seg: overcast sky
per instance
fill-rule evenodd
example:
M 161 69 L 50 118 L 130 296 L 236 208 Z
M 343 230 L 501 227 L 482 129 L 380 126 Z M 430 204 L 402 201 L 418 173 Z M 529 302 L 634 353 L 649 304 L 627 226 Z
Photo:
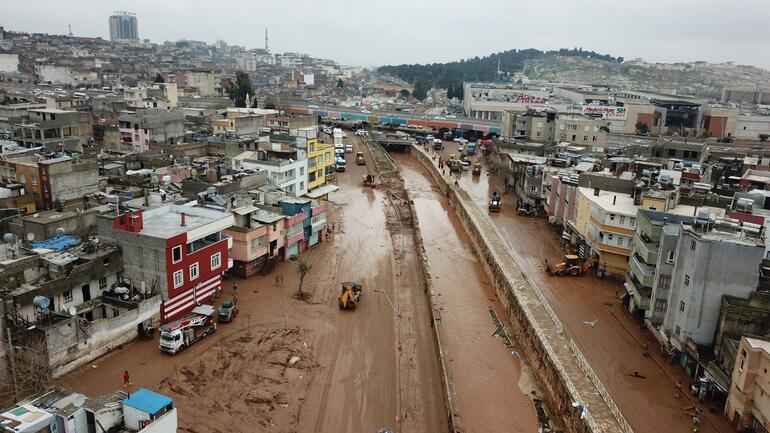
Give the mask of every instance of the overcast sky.
M 554 0 L 548 1 L 522 0 L 391 0 L 387 2 L 356 0 L 154 0 L 33 0 L 0 0 L 0 24 L 8 30 L 65 34 L 70 23 L 75 35 L 108 37 L 108 17 L 114 9 L 137 13 L 140 38 L 148 38 L 155 42 L 184 39 L 202 40 L 212 44 L 217 38 L 249 48 L 264 46 L 264 29 L 269 28 L 270 49 L 274 52 L 294 51 L 331 59 L 347 65 L 373 66 L 387 64 L 439 62 L 488 54 L 514 48 L 552 49 L 576 46 L 629 59 L 641 57 L 648 61 L 668 62 L 702 60 L 715 62 L 730 61 L 770 68 L 770 38 L 767 33 L 770 20 L 770 0 L 649 0 L 642 2 L 629 2 L 625 0 Z

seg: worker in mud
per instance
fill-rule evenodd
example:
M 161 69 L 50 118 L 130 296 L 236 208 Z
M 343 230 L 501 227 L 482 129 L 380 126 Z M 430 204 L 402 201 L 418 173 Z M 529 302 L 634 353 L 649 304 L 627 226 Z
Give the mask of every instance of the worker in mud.
M 130 381 L 130 376 L 128 370 L 125 370 L 123 374 L 124 383 L 124 387 L 128 387 L 132 385 L 132 384 Z
M 649 354 L 648 347 L 648 343 L 644 343 L 643 348 L 643 355 L 644 357 L 648 357 L 650 356 Z
M 232 290 L 234 295 L 236 294 L 237 290 L 237 282 L 234 282 L 232 285 Z
M 674 396 L 677 400 L 679 398 L 682 392 L 682 383 L 681 381 L 677 381 L 675 387 Z

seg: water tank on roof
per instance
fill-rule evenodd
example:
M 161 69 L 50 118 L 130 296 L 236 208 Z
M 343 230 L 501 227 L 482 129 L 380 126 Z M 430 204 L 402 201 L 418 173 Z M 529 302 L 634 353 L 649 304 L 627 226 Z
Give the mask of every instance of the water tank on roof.
M 163 184 L 169 184 L 171 181 L 171 176 L 169 175 L 166 175 L 162 176 L 161 180 Z
M 5 233 L 3 237 L 4 241 L 7 243 L 14 243 L 16 240 L 16 236 L 12 233 Z
M 47 310 L 50 304 L 50 299 L 44 296 L 38 296 L 40 295 L 33 297 L 33 303 L 35 307 L 41 310 Z
M 0 188 L 0 199 L 8 198 L 11 197 L 12 193 L 13 192 L 9 189 L 5 188 Z
M 754 202 L 752 199 L 744 198 L 739 198 L 735 204 L 735 210 L 739 212 L 747 213 L 751 213 L 753 206 Z
M 215 195 L 217 192 L 216 188 L 214 187 L 208 187 L 206 191 L 207 195 Z

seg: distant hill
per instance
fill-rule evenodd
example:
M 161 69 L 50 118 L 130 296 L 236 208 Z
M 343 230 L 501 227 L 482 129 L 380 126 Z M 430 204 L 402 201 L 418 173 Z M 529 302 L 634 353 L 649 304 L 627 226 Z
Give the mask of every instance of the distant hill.
M 536 49 L 510 50 L 485 56 L 444 63 L 380 66 L 379 72 L 395 76 L 413 84 L 429 81 L 432 85 L 442 88 L 447 88 L 450 92 L 462 97 L 462 81 L 493 81 L 497 79 L 498 62 L 502 73 L 508 73 L 521 72 L 527 62 L 538 59 L 560 56 L 602 60 L 606 62 L 619 63 L 623 61 L 623 57 L 615 57 L 590 51 L 585 51 L 581 48 L 567 49 L 563 48 L 557 51 L 541 51 Z

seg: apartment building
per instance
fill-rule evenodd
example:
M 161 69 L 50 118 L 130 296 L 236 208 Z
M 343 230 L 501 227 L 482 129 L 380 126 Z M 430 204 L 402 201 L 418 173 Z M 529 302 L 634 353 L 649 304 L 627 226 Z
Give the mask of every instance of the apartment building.
M 699 360 L 698 347 L 712 346 L 719 318 L 721 301 L 724 294 L 745 299 L 758 288 L 760 264 L 764 256 L 764 233 L 749 227 L 740 225 L 738 221 L 730 218 L 714 218 L 705 212 L 700 212 L 692 225 L 681 223 L 675 246 L 669 249 L 670 242 L 665 242 L 659 253 L 668 264 L 672 265 L 670 276 L 664 283 L 659 280 L 667 270 L 659 269 L 660 275 L 651 297 L 665 312 L 659 325 L 652 321 L 652 331 L 670 350 L 674 360 L 688 370 L 693 371 Z M 664 231 L 665 237 L 670 235 Z
M 181 110 L 170 110 L 153 108 L 134 111 L 122 111 L 118 114 L 117 125 L 105 128 L 104 149 L 110 152 L 122 154 L 137 154 L 149 151 L 152 144 L 178 144 L 185 138 L 184 115 Z
M 233 209 L 234 224 L 224 231 L 224 235 L 233 239 L 233 247 L 230 255 L 233 260 L 233 274 L 245 278 L 253 275 L 262 270 L 270 269 L 283 252 L 284 240 L 284 227 L 285 215 L 258 208 L 252 205 L 238 206 Z
M 634 203 L 634 199 L 628 194 L 606 191 L 596 188 L 578 187 L 575 223 L 576 229 L 585 239 L 591 250 L 591 254 L 598 257 L 598 272 L 602 275 L 608 275 L 624 279 L 628 269 L 636 224 L 637 207 Z
M 40 109 L 28 109 L 27 116 L 20 121 L 12 123 L 11 127 L 13 140 L 25 147 L 43 147 L 49 152 L 65 150 L 75 152 L 82 152 L 82 145 L 86 143 L 88 138 L 85 134 L 87 128 L 83 126 L 84 119 L 80 112 L 53 108 L 44 108 Z
M 292 131 L 297 138 L 297 146 L 304 147 L 307 155 L 308 173 L 307 187 L 309 192 L 325 186 L 327 182 L 327 176 L 333 172 L 334 160 L 334 145 L 330 143 L 325 143 L 320 141 L 317 136 L 317 127 L 312 127 L 300 128 L 296 131 Z M 324 194 L 327 194 L 326 189 L 318 190 Z
M 770 342 L 758 339 L 743 337 L 740 342 L 734 368 L 731 375 L 732 381 L 724 411 L 728 419 L 738 431 L 765 432 L 770 426 L 770 384 L 768 372 L 770 365 Z
M 140 287 L 160 293 L 162 300 L 160 311 L 161 322 L 166 322 L 192 310 L 196 304 L 209 302 L 215 292 L 221 290 L 222 274 L 232 266 L 229 252 L 232 247 L 232 239 L 224 235 L 223 231 L 233 225 L 234 219 L 232 213 L 200 206 L 168 204 L 149 209 L 123 210 L 117 215 L 100 215 L 98 222 L 100 232 L 119 243 L 124 251 L 124 278 L 136 287 Z

